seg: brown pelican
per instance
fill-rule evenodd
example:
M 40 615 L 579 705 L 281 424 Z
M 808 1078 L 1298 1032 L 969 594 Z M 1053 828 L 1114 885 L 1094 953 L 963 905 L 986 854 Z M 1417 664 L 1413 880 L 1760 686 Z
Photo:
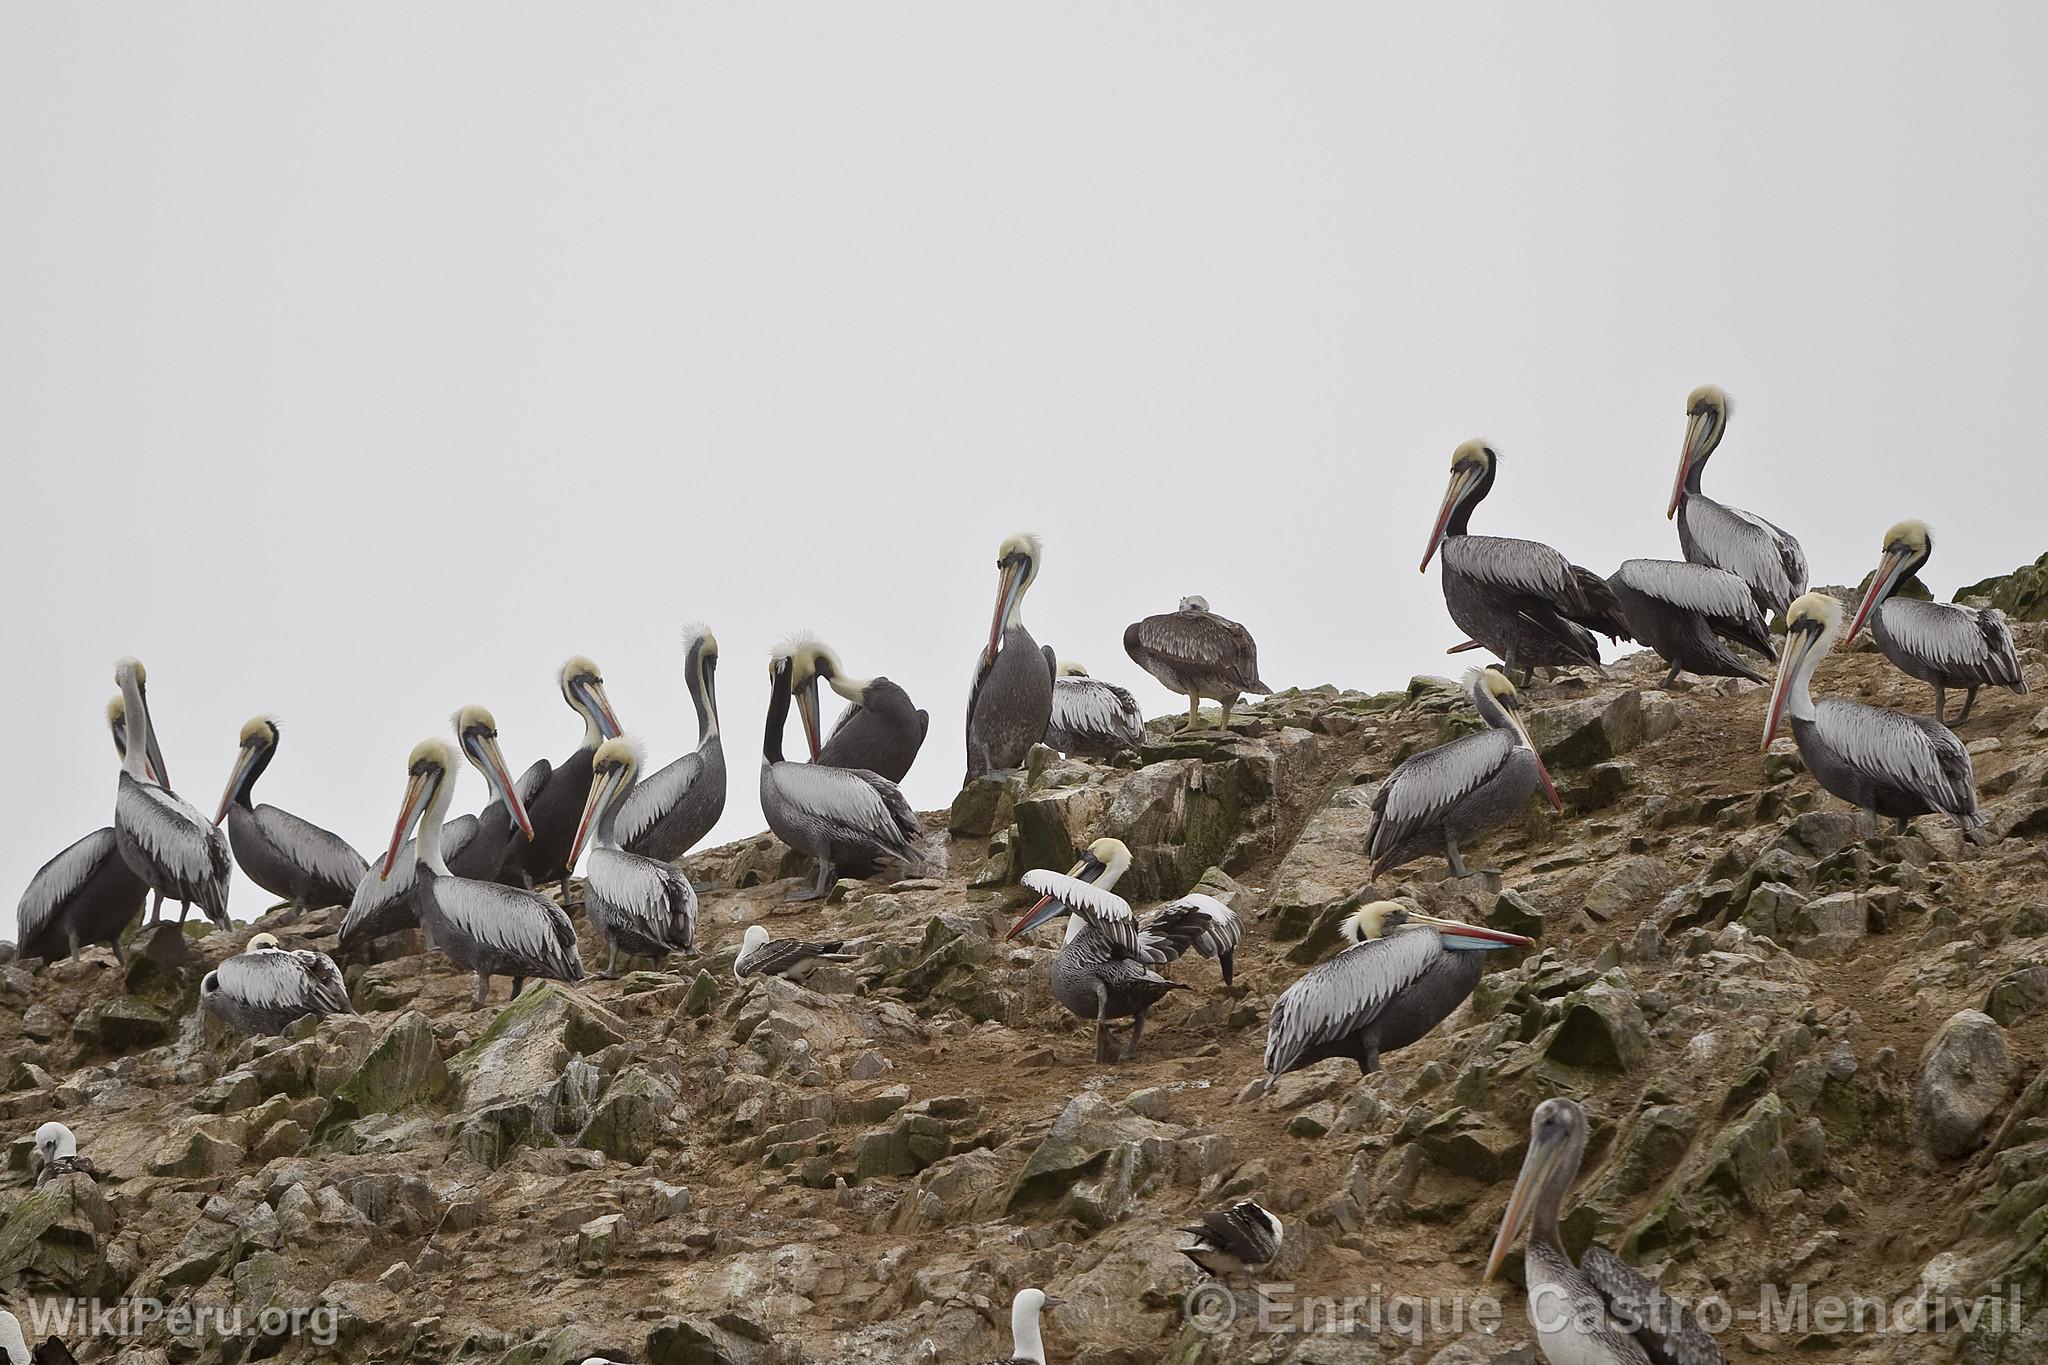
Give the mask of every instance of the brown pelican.
M 1040 1314 L 1043 1309 L 1058 1306 L 1064 1302 L 1035 1288 L 1027 1288 L 1018 1292 L 1014 1299 L 1011 1319 L 1012 1335 L 1011 1355 L 988 1362 L 984 1365 L 1047 1365 L 1040 1327 Z
M 1739 677 L 1763 684 L 1768 680 L 1724 644 L 1724 640 L 1746 645 L 1775 662 L 1769 623 L 1747 584 L 1732 573 L 1703 564 L 1631 558 L 1608 579 L 1635 638 L 1655 650 L 1671 668 L 1662 685 L 1671 688 L 1682 671 L 1711 677 Z
M 859 957 L 856 953 L 843 951 L 845 944 L 841 941 L 811 943 L 785 939 L 770 940 L 768 929 L 759 924 L 751 924 L 746 930 L 733 968 L 735 979 L 742 981 L 756 975 L 777 976 L 800 983 L 821 965 L 852 963 Z
M 96 1178 L 96 1168 L 91 1159 L 78 1155 L 75 1135 L 65 1124 L 50 1120 L 39 1127 L 34 1138 L 35 1151 L 40 1163 L 35 1183 L 39 1186 L 69 1174 L 82 1174 Z
M 224 817 L 237 865 L 254 883 L 300 910 L 346 904 L 368 869 L 366 859 L 339 837 L 273 805 L 252 806 L 253 787 L 275 754 L 280 734 L 275 721 L 267 717 L 256 717 L 241 729 L 238 754 L 214 821 L 217 826 Z
M 1052 713 L 1044 739 L 1047 746 L 1066 754 L 1106 756 L 1143 746 L 1143 715 L 1131 693 L 1120 686 L 1091 677 L 1080 663 L 1062 659 L 1056 666 Z
M 1221 703 L 1221 728 L 1228 728 L 1231 709 L 1242 693 L 1270 694 L 1272 689 L 1259 679 L 1256 645 L 1243 625 L 1211 612 L 1205 597 L 1184 596 L 1175 612 L 1150 616 L 1126 628 L 1123 644 L 1129 657 L 1168 689 L 1188 697 L 1190 729 L 1198 723 L 1200 701 L 1205 697 Z
M 1494 1279 L 1524 1229 L 1528 1234 L 1524 1273 L 1531 1321 L 1546 1362 L 1556 1365 L 1722 1365 L 1726 1357 L 1687 1309 L 1608 1249 L 1592 1244 L 1575 1267 L 1563 1246 L 1558 1227 L 1563 1201 L 1581 1165 L 1588 1140 L 1587 1118 L 1578 1103 L 1566 1098 L 1551 1098 L 1537 1106 L 1531 1119 L 1531 1142 L 1486 1267 L 1484 1279 Z
M 568 873 L 568 854 L 578 820 L 589 792 L 592 758 L 598 746 L 621 732 L 597 665 L 584 656 L 573 656 L 562 665 L 557 679 L 564 700 L 585 722 L 582 743 L 559 766 L 540 759 L 519 779 L 534 832 L 528 841 L 513 840 L 506 828 L 504 855 L 494 879 L 509 885 L 534 886 L 563 879 Z M 482 838 L 472 844 L 470 863 L 483 848 Z M 478 869 L 474 874 L 481 880 L 491 875 Z
M 1218 960 L 1228 984 L 1232 952 L 1242 937 L 1242 922 L 1226 905 L 1206 895 L 1191 895 L 1140 918 L 1111 890 L 1132 862 L 1128 847 L 1118 839 L 1096 839 L 1067 875 L 1038 869 L 1025 874 L 1021 883 L 1042 896 L 1007 932 L 1011 940 L 1062 915 L 1070 916 L 1064 943 L 1051 962 L 1052 991 L 1056 999 L 1075 1016 L 1095 1021 L 1096 1062 L 1132 1059 L 1149 1009 L 1172 990 L 1187 988 L 1158 975 L 1151 967 L 1171 963 L 1191 949 Z M 1108 1020 L 1130 1018 L 1133 1026 L 1120 1058 L 1110 1055 Z
M 919 820 L 895 784 L 871 772 L 786 761 L 782 755 L 783 733 L 791 701 L 792 657 L 782 652 L 770 662 L 771 695 L 765 730 L 760 781 L 760 804 L 770 827 L 787 846 L 818 859 L 818 882 L 812 891 L 790 897 L 797 901 L 823 898 L 838 876 L 869 877 L 887 860 L 915 870 L 923 866 L 916 844 L 923 834 Z
M 1749 585 L 1761 610 L 1773 617 L 1807 589 L 1808 567 L 1799 542 L 1780 528 L 1752 513 L 1716 502 L 1700 490 L 1704 466 L 1724 436 L 1733 403 L 1720 387 L 1709 384 L 1695 389 L 1687 399 L 1688 425 L 1667 516 L 1676 516 L 1681 547 L 1686 561 L 1729 570 Z
M 1787 639 L 1770 703 L 1761 747 L 1767 751 L 1787 713 L 1804 763 L 1822 788 L 1877 818 L 1894 817 L 1903 832 L 1914 817 L 1939 811 L 1953 817 L 1972 838 L 1981 825 L 1971 760 L 1962 742 L 1938 721 L 1833 698 L 1815 704 L 1809 687 L 1814 670 L 1840 635 L 1840 607 L 1832 597 L 1816 591 L 1796 599 L 1786 611 Z
M 1241 1201 L 1224 1210 L 1205 1214 L 1200 1223 L 1180 1230 L 1197 1238 L 1196 1246 L 1181 1249 L 1183 1254 L 1205 1273 L 1220 1279 L 1234 1273 L 1249 1273 L 1274 1261 L 1284 1241 L 1284 1227 L 1279 1217 L 1255 1202 Z
M 240 1032 L 261 1035 L 276 1035 L 304 1016 L 355 1012 L 336 964 L 325 954 L 308 950 L 284 951 L 273 934 L 260 933 L 252 937 L 242 954 L 225 959 L 200 982 L 200 1005 Z
M 1910 520 L 1897 523 L 1886 533 L 1883 555 L 1845 637 L 1852 643 L 1867 617 L 1880 650 L 1901 671 L 1934 687 L 1936 722 L 1945 722 L 1945 690 L 1950 687 L 1966 688 L 1966 699 L 1956 723 L 1966 722 L 1981 685 L 2003 686 L 2021 695 L 2028 691 L 2005 616 L 2000 610 L 1892 597 L 1900 584 L 1923 568 L 1931 557 L 1931 530 L 1925 522 Z
M 1467 525 L 1473 509 L 1491 491 L 1499 458 L 1489 444 L 1475 438 L 1459 446 L 1453 456 L 1449 484 L 1421 563 L 1422 570 L 1441 549 L 1443 590 L 1451 618 L 1476 641 L 1500 656 L 1509 672 L 1521 669 L 1523 685 L 1528 685 L 1535 667 L 1601 663 L 1593 629 L 1614 639 L 1629 638 L 1627 622 L 1606 580 L 1572 563 L 1551 547 L 1526 540 L 1469 535 Z
M 989 641 L 978 660 L 967 708 L 965 783 L 991 772 L 1021 767 L 1031 747 L 1042 740 L 1051 717 L 1053 676 L 1056 662 L 1050 647 L 1041 650 L 1021 620 L 1021 601 L 1038 574 L 1043 548 L 1037 536 L 1019 533 L 1005 541 L 998 552 L 999 589 Z
M 146 698 L 146 672 L 138 660 L 126 657 L 116 663 L 116 681 L 123 694 L 128 743 L 118 784 L 114 828 L 121 855 L 135 874 L 161 896 L 180 901 L 182 922 L 196 901 L 211 921 L 227 926 L 228 885 L 233 863 L 225 834 L 197 810 L 158 781 L 166 776 Z
M 1366 841 L 1374 877 L 1426 855 L 1443 854 L 1454 877 L 1473 875 L 1462 860 L 1461 845 L 1514 817 L 1539 787 L 1559 812 L 1564 805 L 1521 719 L 1522 701 L 1505 675 L 1495 668 L 1467 672 L 1464 686 L 1488 729 L 1402 760 L 1386 778 L 1372 801 L 1374 819 Z
M 794 660 L 792 688 L 808 740 L 812 763 L 828 767 L 867 770 L 900 784 L 914 762 L 928 729 L 929 713 L 916 707 L 902 687 L 884 677 L 868 679 L 846 677 L 837 656 L 829 647 L 814 639 L 800 639 L 784 647 Z M 821 747 L 818 683 L 822 680 L 849 703 Z
M 711 831 L 723 813 L 727 783 L 715 689 L 718 645 L 714 635 L 704 626 L 684 627 L 687 687 L 696 712 L 699 741 L 696 750 L 680 757 L 636 785 L 619 808 L 616 825 L 621 846 L 628 852 L 665 861 L 678 859 Z
M 117 961 L 126 964 L 119 937 L 140 914 L 150 890 L 122 858 L 112 826 L 92 831 L 54 856 L 35 873 L 18 902 L 16 920 L 20 957 L 53 960 L 77 954 L 81 946 L 104 942 L 110 946 Z M 117 696 L 108 704 L 107 717 L 117 752 L 125 759 L 125 712 L 123 699 Z
M 0 1309 L 0 1354 L 4 1354 L 7 1365 L 76 1365 L 75 1358 L 61 1340 L 52 1334 L 32 1351 L 27 1345 L 19 1319 L 11 1312 Z
M 1428 915 L 1388 900 L 1367 904 L 1348 918 L 1343 928 L 1354 944 L 1308 971 L 1282 994 L 1271 1009 L 1264 1066 L 1274 1076 L 1336 1056 L 1354 1059 L 1364 1075 L 1380 1069 L 1382 1055 L 1416 1042 L 1459 1007 L 1484 975 L 1483 952 L 1502 948 L 1531 946 L 1532 940 L 1515 934 Z
M 383 865 L 387 879 L 395 868 L 408 834 L 417 825 L 415 895 L 421 923 L 434 947 L 459 965 L 476 972 L 475 1005 L 483 1006 L 492 975 L 510 975 L 515 999 L 529 976 L 574 982 L 585 976 L 573 928 L 561 906 L 534 891 L 451 876 L 443 857 L 441 831 L 455 783 L 455 751 L 444 741 L 434 737 L 417 744 L 408 758 L 408 787 Z
M 695 957 L 697 898 L 689 879 L 672 864 L 628 852 L 620 847 L 616 832 L 616 812 L 637 779 L 641 757 L 636 743 L 622 736 L 605 741 L 595 753 L 590 791 L 572 843 L 568 861 L 572 870 L 587 841 L 591 844 L 584 885 L 584 913 L 611 947 L 604 978 L 614 978 L 621 948 L 630 956 L 663 959 L 672 951 Z

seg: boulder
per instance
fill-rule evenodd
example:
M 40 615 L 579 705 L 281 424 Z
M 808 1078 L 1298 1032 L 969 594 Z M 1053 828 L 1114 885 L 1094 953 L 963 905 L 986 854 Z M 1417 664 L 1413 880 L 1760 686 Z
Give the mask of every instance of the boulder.
M 1915 1095 L 1915 1115 L 1921 1147 L 1938 1159 L 1950 1160 L 1965 1156 L 1982 1144 L 1987 1125 L 2006 1099 L 2015 1072 L 2002 1027 L 1986 1013 L 1965 1009 L 1945 1022 L 1923 1052 Z
M 390 1026 L 355 1071 L 336 1090 L 314 1133 L 315 1140 L 329 1141 L 363 1116 L 398 1113 L 443 1102 L 453 1088 L 451 1075 L 442 1060 L 430 1022 L 419 1012 L 407 1011 Z

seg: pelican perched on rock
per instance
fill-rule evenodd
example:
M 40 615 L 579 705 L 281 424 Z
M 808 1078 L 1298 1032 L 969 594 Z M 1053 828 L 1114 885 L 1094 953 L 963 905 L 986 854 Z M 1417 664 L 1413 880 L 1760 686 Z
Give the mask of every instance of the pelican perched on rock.
M 1021 602 L 1039 572 L 1043 546 L 1036 535 L 1016 534 L 1003 542 L 998 554 L 999 588 L 989 642 L 977 662 L 967 708 L 965 783 L 991 772 L 1021 767 L 1031 747 L 1043 739 L 1051 716 L 1055 659 L 1050 647 L 1041 649 L 1021 620 Z
M 1816 667 L 1841 634 L 1841 609 L 1833 597 L 1815 591 L 1796 599 L 1786 611 L 1787 639 L 1766 718 L 1762 747 L 1767 750 L 1788 713 L 1799 752 L 1819 786 L 1876 818 L 1895 818 L 1904 832 L 1913 817 L 1933 813 L 1949 814 L 1972 838 L 1981 825 L 1971 760 L 1962 742 L 1939 721 L 1838 699 L 1814 702 L 1809 685 Z
M 20 957 L 53 960 L 77 954 L 82 946 L 106 942 L 117 960 L 126 965 L 119 937 L 140 915 L 150 890 L 121 856 L 115 830 L 110 826 L 95 830 L 59 852 L 34 874 L 18 902 L 16 922 Z M 107 716 L 117 753 L 126 759 L 125 704 L 118 695 L 108 705 Z
M 923 867 L 917 844 L 923 832 L 917 816 L 894 783 L 872 772 L 787 761 L 782 755 L 783 734 L 792 697 L 793 658 L 782 651 L 770 662 L 771 694 L 765 730 L 760 781 L 760 804 L 770 827 L 785 844 L 818 860 L 818 880 L 814 889 L 791 900 L 819 899 L 827 894 L 838 876 L 869 877 L 884 863 L 894 861 L 913 871 Z
M 1897 523 L 1886 534 L 1882 557 L 1845 637 L 1852 643 L 1867 618 L 1880 650 L 1901 671 L 1934 687 L 1936 722 L 1945 722 L 1945 691 L 1952 686 L 1967 689 L 1958 724 L 1967 720 L 1982 685 L 2002 686 L 2022 695 L 2028 691 L 2005 614 L 1995 609 L 1892 597 L 1901 584 L 1924 567 L 1931 557 L 1931 530 L 1925 522 L 1910 520 Z
M 896 783 L 902 782 L 914 761 L 928 731 L 929 713 L 916 707 L 903 688 L 885 677 L 855 678 L 846 676 L 835 652 L 815 639 L 800 639 L 786 646 L 794 661 L 792 688 L 809 744 L 812 763 L 830 767 L 868 770 Z M 818 686 L 821 680 L 849 703 L 822 745 Z
M 1441 551 L 1443 592 L 1451 617 L 1474 641 L 1497 654 L 1511 673 L 1519 668 L 1526 687 L 1536 666 L 1600 665 L 1600 657 L 1593 630 L 1615 639 L 1630 638 L 1627 621 L 1608 582 L 1546 545 L 1527 540 L 1469 535 L 1467 528 L 1472 510 L 1490 493 L 1496 474 L 1498 455 L 1485 441 L 1474 439 L 1459 445 L 1452 459 L 1450 481 L 1421 563 L 1422 570 Z
M 251 938 L 243 953 L 223 960 L 200 984 L 200 1005 L 240 1032 L 261 1035 L 279 1034 L 303 1016 L 355 1013 L 337 965 L 325 954 L 308 950 L 284 950 L 274 934 L 260 933 Z
M 114 828 L 120 853 L 135 874 L 162 897 L 181 902 L 181 923 L 196 901 L 211 921 L 227 926 L 228 885 L 233 864 L 226 835 L 195 808 L 161 784 L 167 779 L 146 697 L 146 673 L 140 661 L 127 657 L 116 663 L 115 677 L 124 701 L 127 746 L 118 783 Z
M 1769 622 L 1747 583 L 1728 571 L 1703 564 L 1631 558 L 1608 579 L 1635 638 L 1655 650 L 1671 668 L 1662 685 L 1671 688 L 1682 671 L 1710 677 L 1739 677 L 1762 684 L 1768 680 L 1723 642 L 1744 644 L 1775 663 Z
M 1222 1279 L 1233 1273 L 1248 1273 L 1271 1263 L 1278 1255 L 1284 1240 L 1284 1225 L 1278 1216 L 1253 1201 L 1241 1201 L 1224 1210 L 1205 1214 L 1199 1224 L 1180 1229 L 1196 1238 L 1196 1246 L 1183 1248 L 1181 1253 L 1207 1274 Z
M 444 741 L 434 737 L 415 746 L 408 759 L 408 787 L 383 865 L 387 879 L 399 860 L 408 833 L 417 825 L 415 895 L 422 925 L 432 945 L 456 963 L 476 973 L 475 1005 L 483 1006 L 493 974 L 512 976 L 514 998 L 530 976 L 572 982 L 585 976 L 573 927 L 561 906 L 534 891 L 451 876 L 442 853 L 441 829 L 455 784 L 455 750 Z
M 1570 1098 L 1551 1098 L 1538 1105 L 1531 1119 L 1531 1141 L 1484 1272 L 1488 1281 L 1497 1275 L 1519 1236 L 1528 1231 L 1524 1273 L 1531 1318 L 1545 1360 L 1554 1365 L 1720 1365 L 1726 1358 L 1687 1308 L 1603 1246 L 1591 1245 L 1575 1266 L 1564 1248 L 1558 1225 L 1564 1199 L 1579 1170 L 1588 1142 L 1588 1124 L 1582 1107 Z
M 1521 718 L 1522 704 L 1514 687 L 1500 670 L 1489 668 L 1467 672 L 1464 687 L 1489 729 L 1415 755 L 1399 763 L 1381 785 L 1372 802 L 1373 821 L 1366 840 L 1374 877 L 1424 856 L 1442 854 L 1455 878 L 1474 874 L 1463 863 L 1461 846 L 1516 816 L 1539 787 L 1558 811 L 1564 805 Z
M 1070 755 L 1107 756 L 1143 745 L 1144 722 L 1141 710 L 1129 691 L 1115 684 L 1093 678 L 1080 663 L 1061 659 L 1056 666 L 1052 712 L 1044 740 L 1049 747 Z
M 735 979 L 743 981 L 755 975 L 777 976 L 800 983 L 820 966 L 856 962 L 858 954 L 846 951 L 843 941 L 813 942 L 770 938 L 768 929 L 759 924 L 751 924 L 746 930 L 733 968 Z
M 1774 617 L 1807 590 L 1808 570 L 1805 555 L 1797 540 L 1775 525 L 1747 511 L 1716 502 L 1700 491 L 1704 466 L 1724 437 L 1733 402 L 1720 387 L 1709 384 L 1695 389 L 1687 399 L 1687 429 L 1667 515 L 1676 517 L 1682 551 L 1687 561 L 1724 569 L 1744 579 L 1766 617 Z
M 1014 939 L 1062 915 L 1070 916 L 1064 942 L 1051 963 L 1052 992 L 1057 1000 L 1077 1017 L 1095 1021 L 1095 1061 L 1129 1060 L 1134 1055 L 1149 1009 L 1172 990 L 1187 988 L 1161 976 L 1151 968 L 1173 962 L 1190 949 L 1219 961 L 1227 985 L 1232 953 L 1242 937 L 1242 923 L 1231 909 L 1209 896 L 1191 894 L 1140 919 L 1111 889 L 1132 864 L 1129 848 L 1118 839 L 1095 839 L 1068 874 L 1037 870 L 1025 873 L 1021 883 L 1042 896 L 1011 928 L 1005 938 Z M 1120 1058 L 1110 1056 L 1108 1021 L 1130 1017 L 1132 1028 Z
M 616 834 L 616 813 L 637 779 L 641 758 L 637 744 L 623 736 L 605 741 L 595 752 L 590 792 L 570 850 L 569 865 L 573 868 L 587 841 L 591 845 L 584 886 L 584 913 L 611 947 L 605 977 L 614 978 L 621 949 L 631 956 L 661 959 L 672 953 L 696 956 L 697 896 L 687 876 L 671 864 L 622 850 Z
M 34 1137 L 35 1151 L 40 1163 L 35 1183 L 39 1186 L 69 1174 L 82 1174 L 96 1178 L 97 1170 L 91 1159 L 78 1155 L 76 1137 L 62 1122 L 50 1121 L 39 1126 Z
M 1259 679 L 1256 645 L 1243 625 L 1212 612 L 1205 597 L 1183 597 L 1176 612 L 1149 616 L 1125 629 L 1124 646 L 1130 658 L 1167 688 L 1188 698 L 1188 727 L 1198 724 L 1200 701 L 1206 697 L 1221 703 L 1221 728 L 1228 728 L 1231 709 L 1243 693 L 1270 694 L 1272 689 Z
M 348 904 L 368 867 L 366 860 L 340 837 L 276 806 L 252 804 L 253 786 L 275 756 L 280 733 L 274 719 L 258 716 L 245 724 L 240 733 L 238 754 L 213 823 L 217 825 L 225 818 L 237 865 L 254 883 L 298 909 Z
M 1484 952 L 1532 945 L 1524 936 L 1428 915 L 1393 901 L 1366 904 L 1346 919 L 1343 931 L 1354 944 L 1309 970 L 1277 999 L 1270 1013 L 1264 1065 L 1274 1077 L 1335 1056 L 1354 1059 L 1364 1075 L 1379 1069 L 1383 1055 L 1419 1040 L 1467 1000 L 1484 973 Z
M 532 826 L 532 837 L 522 842 L 505 834 L 506 846 L 496 880 L 529 888 L 564 878 L 569 873 L 568 854 L 589 791 L 592 760 L 598 746 L 621 731 L 608 699 L 600 669 L 585 656 L 572 656 L 559 670 L 558 681 L 563 699 L 585 724 L 580 746 L 560 764 L 550 766 L 545 759 L 537 761 L 520 780 Z M 490 874 L 477 871 L 479 880 Z
M 1043 1309 L 1060 1305 L 1064 1301 L 1035 1288 L 1025 1288 L 1014 1296 L 1011 1319 L 1012 1339 L 1011 1355 L 989 1362 L 984 1365 L 1047 1365 L 1040 1326 L 1040 1316 Z
M 628 852 L 665 861 L 678 859 L 711 831 L 723 813 L 727 782 L 715 687 L 718 647 L 715 636 L 704 626 L 686 626 L 683 631 L 687 686 L 697 716 L 698 747 L 636 784 L 618 810 L 616 828 L 621 846 Z

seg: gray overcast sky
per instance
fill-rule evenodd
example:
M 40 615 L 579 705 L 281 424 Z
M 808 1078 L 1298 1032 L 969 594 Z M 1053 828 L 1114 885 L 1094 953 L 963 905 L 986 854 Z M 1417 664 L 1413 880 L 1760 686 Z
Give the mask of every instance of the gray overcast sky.
M 693 742 L 677 626 L 701 618 L 718 631 L 733 788 L 720 838 L 760 828 L 754 775 L 769 644 L 796 626 L 822 632 L 854 672 L 889 674 L 933 711 L 932 736 L 906 787 L 919 807 L 942 806 L 958 783 L 965 684 L 992 608 L 995 546 L 1012 529 L 1040 530 L 1049 551 L 1024 615 L 1040 639 L 1134 689 L 1152 714 L 1175 703 L 1121 655 L 1123 625 L 1195 591 L 1254 630 L 1268 681 L 1386 686 L 1458 665 L 1436 575 L 1414 571 L 1457 442 L 1485 433 L 1504 461 L 1476 529 L 1542 538 L 1603 573 L 1629 555 L 1678 555 L 1664 511 L 1690 387 L 1719 381 L 1740 404 L 1708 487 L 1793 529 L 1823 582 L 1858 579 L 1893 519 L 1923 515 L 1942 533 L 1929 577 L 1942 592 L 2048 549 L 2031 391 L 2044 373 L 2043 10 L 2028 6 L 1458 6 L 521 5 L 7 6 L 0 20 L 0 448 L 6 455 L 4 731 L 14 789 L 0 841 L 4 912 L 41 861 L 111 816 L 115 769 L 101 717 L 117 655 L 142 656 L 172 777 L 210 814 L 248 715 L 277 713 L 284 742 L 258 794 L 374 849 L 389 835 L 408 747 L 472 699 L 495 709 L 514 768 L 577 742 L 552 676 L 571 651 L 599 660 L 623 720 L 663 762 Z M 239 918 L 267 901 L 238 882 Z

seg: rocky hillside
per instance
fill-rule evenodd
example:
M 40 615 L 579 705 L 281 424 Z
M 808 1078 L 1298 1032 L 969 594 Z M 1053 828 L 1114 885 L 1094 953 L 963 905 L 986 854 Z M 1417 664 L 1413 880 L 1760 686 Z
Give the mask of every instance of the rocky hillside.
M 1037 1285 L 1065 1299 L 1045 1320 L 1049 1359 L 1086 1365 L 1535 1361 L 1517 1280 L 1483 1287 L 1479 1275 L 1541 1098 L 1578 1096 L 1594 1126 L 1566 1235 L 1603 1238 L 1679 1292 L 1754 1312 L 1770 1285 L 1907 1302 L 2016 1292 L 2028 1309 L 2048 1303 L 2048 717 L 2039 698 L 1987 692 L 1966 730 L 1997 843 L 1971 852 L 1935 821 L 1869 840 L 1788 751 L 1757 753 L 1765 692 L 1750 684 L 1655 692 L 1661 668 L 1645 656 L 1533 689 L 1534 726 L 1567 798 L 1469 852 L 1503 877 L 1449 882 L 1431 859 L 1374 890 L 1533 935 L 1442 1029 L 1370 1078 L 1333 1062 L 1267 1084 L 1260 1062 L 1271 999 L 1333 945 L 1344 902 L 1368 882 L 1362 842 L 1372 790 L 1397 760 L 1476 724 L 1458 691 L 1428 680 L 1376 696 L 1324 688 L 1265 699 L 1223 736 L 1156 721 L 1141 762 L 1101 767 L 1041 755 L 1025 781 L 979 784 L 927 824 L 936 875 L 894 886 L 843 883 L 826 906 L 784 904 L 807 871 L 765 835 L 687 860 L 704 886 L 701 960 L 527 995 L 473 1010 L 467 979 L 405 937 L 345 966 L 360 1013 L 259 1041 L 230 1036 L 194 1009 L 199 976 L 261 928 L 333 952 L 338 912 L 140 936 L 125 972 L 108 955 L 0 968 L 1 1103 L 12 1129 L 0 1250 L 6 1300 L 131 1297 L 207 1311 L 188 1336 L 145 1322 L 126 1340 L 70 1332 L 82 1360 L 578 1363 L 978 1362 L 1007 1352 L 1010 1296 Z M 1140 907 L 1199 885 L 1232 898 L 1250 929 L 1232 988 L 1191 957 L 1130 1065 L 1094 1065 L 1090 1033 L 1051 1000 L 1046 970 L 1057 933 L 1005 944 L 1024 868 L 1068 865 L 1079 845 L 1108 832 L 1137 855 L 1121 889 Z M 1732 1360 L 2026 1362 L 2048 1358 L 2048 1316 L 1913 1333 L 1739 1318 L 1721 1339 Z M 1253 1297 L 1197 1300 L 1175 1228 L 1235 1197 L 1255 1197 L 1288 1220 L 1262 1331 Z M 860 960 L 798 986 L 733 981 L 732 952 L 751 922 L 788 936 L 860 938 Z M 1921 710 L 1931 698 L 1865 647 L 1823 667 L 1828 692 Z M 101 1173 L 33 1186 L 28 1133 L 51 1116 L 70 1124 Z M 1303 1332 L 1302 1295 L 1364 1300 L 1347 1329 Z M 1411 1325 L 1398 1295 L 1446 1305 L 1416 1338 L 1374 1328 Z M 2022 627 L 2028 675 L 2043 678 L 2040 626 Z M 331 1309 L 300 1336 L 273 1309 Z

